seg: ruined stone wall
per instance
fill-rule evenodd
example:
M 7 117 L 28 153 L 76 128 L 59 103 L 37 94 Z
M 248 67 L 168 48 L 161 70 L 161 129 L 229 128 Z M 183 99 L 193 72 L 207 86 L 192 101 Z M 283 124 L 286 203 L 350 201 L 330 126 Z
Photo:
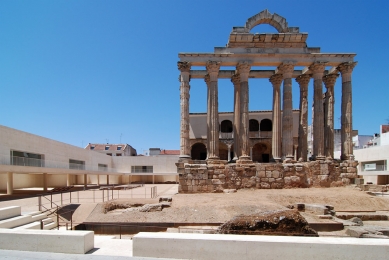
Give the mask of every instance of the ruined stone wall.
M 179 176 L 179 193 L 221 192 L 225 189 L 242 189 L 246 188 L 269 189 L 296 188 L 321 187 L 339 186 L 348 185 L 353 179 L 357 177 L 357 168 L 358 162 L 354 161 L 322 161 L 287 163 L 268 163 L 228 164 L 224 161 L 205 162 L 201 163 L 192 161 L 187 163 L 179 162 L 177 165 Z

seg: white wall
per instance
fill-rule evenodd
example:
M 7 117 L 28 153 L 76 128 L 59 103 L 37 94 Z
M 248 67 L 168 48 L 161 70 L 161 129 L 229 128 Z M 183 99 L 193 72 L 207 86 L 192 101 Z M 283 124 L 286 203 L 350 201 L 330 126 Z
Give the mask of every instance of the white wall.
M 69 165 L 69 159 L 73 159 L 83 161 L 85 160 L 86 170 L 96 170 L 99 163 L 108 165 L 108 167 L 112 167 L 112 160 L 109 156 L 92 151 L 53 140 L 14 129 L 3 126 L 0 126 L 0 155 L 3 160 L 10 157 L 10 150 L 12 150 L 40 154 L 44 154 L 45 164 L 46 167 L 63 168 Z

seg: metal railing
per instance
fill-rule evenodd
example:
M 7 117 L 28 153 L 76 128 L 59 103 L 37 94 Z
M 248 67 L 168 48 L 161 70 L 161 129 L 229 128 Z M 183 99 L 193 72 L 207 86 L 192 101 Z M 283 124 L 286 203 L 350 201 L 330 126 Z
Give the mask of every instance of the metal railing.
M 0 154 L 0 165 L 17 165 L 21 166 L 42 167 L 48 168 L 67 169 L 71 169 L 91 171 L 112 172 L 123 172 L 116 168 L 108 167 L 99 167 L 98 164 L 94 165 L 87 163 L 83 164 L 69 163 L 69 161 L 61 161 L 44 159 L 40 159 L 24 157 L 11 156 L 6 154 Z
M 62 207 L 74 203 L 80 204 L 83 203 L 97 203 L 104 202 L 116 199 L 135 198 L 156 198 L 158 195 L 157 186 L 147 187 L 142 184 L 138 185 L 134 184 L 132 185 L 128 185 L 127 189 L 118 189 L 113 186 L 109 187 L 105 187 L 99 190 L 93 189 L 94 190 L 76 191 L 62 192 L 47 194 L 42 195 L 38 196 L 38 211 L 45 211 L 50 210 L 57 207 Z
M 44 167 L 44 160 L 40 159 L 23 157 L 11 156 L 11 165 L 27 166 L 40 167 Z

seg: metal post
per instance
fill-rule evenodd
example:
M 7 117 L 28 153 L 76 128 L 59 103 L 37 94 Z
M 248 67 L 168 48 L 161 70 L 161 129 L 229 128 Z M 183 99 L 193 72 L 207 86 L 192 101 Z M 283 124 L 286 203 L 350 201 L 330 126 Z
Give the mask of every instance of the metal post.
M 63 193 L 61 191 L 61 207 L 63 204 Z
M 121 225 L 119 225 L 120 233 L 120 240 L 121 238 Z
M 118 189 L 118 194 L 117 199 L 119 199 L 119 191 Z
M 104 203 L 104 190 L 102 190 L 102 199 Z
M 41 196 L 39 196 L 38 199 L 38 210 L 41 211 L 42 211 L 42 205 L 41 200 Z
M 50 199 L 51 205 L 51 209 L 52 207 L 52 192 L 51 195 L 51 201 Z
M 40 220 L 40 229 L 43 230 L 44 228 L 43 220 Z
M 71 231 L 72 229 L 72 218 L 74 211 L 72 211 L 70 220 L 71 226 Z
M 79 191 L 77 191 L 77 201 L 79 204 Z
M 70 192 L 70 203 L 72 203 L 72 195 L 71 197 L 72 192 Z
M 57 205 L 57 230 L 59 230 L 59 210 Z

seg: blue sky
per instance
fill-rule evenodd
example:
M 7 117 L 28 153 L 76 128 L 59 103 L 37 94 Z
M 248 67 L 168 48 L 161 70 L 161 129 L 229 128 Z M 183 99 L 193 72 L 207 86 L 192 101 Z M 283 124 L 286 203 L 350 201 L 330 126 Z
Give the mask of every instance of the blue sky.
M 389 116 L 388 102 L 389 48 L 388 19 L 389 1 L 242 1 L 58 1 L 4 1 L 0 2 L 0 124 L 77 146 L 85 146 L 89 143 L 129 143 L 140 152 L 151 147 L 166 149 L 179 149 L 179 88 L 177 64 L 179 52 L 213 52 L 214 46 L 225 46 L 233 26 L 243 26 L 248 18 L 265 9 L 285 17 L 290 26 L 300 27 L 300 32 L 308 32 L 308 47 L 321 47 L 321 52 L 355 53 L 358 64 L 353 73 L 353 117 L 354 127 L 361 134 L 372 134 L 379 131 L 379 125 L 386 123 Z M 271 110 L 272 85 L 266 80 L 250 80 L 250 110 Z M 206 112 L 206 86 L 202 80 L 192 80 L 190 112 Z M 233 111 L 233 86 L 228 80 L 219 80 L 219 111 Z M 336 118 L 340 117 L 341 79 L 335 86 Z M 299 87 L 294 82 L 293 107 L 298 109 Z M 254 28 L 253 32 L 276 32 L 271 26 L 261 25 Z M 334 127 L 340 128 L 338 119 Z M 310 86 L 310 97 L 313 92 Z

